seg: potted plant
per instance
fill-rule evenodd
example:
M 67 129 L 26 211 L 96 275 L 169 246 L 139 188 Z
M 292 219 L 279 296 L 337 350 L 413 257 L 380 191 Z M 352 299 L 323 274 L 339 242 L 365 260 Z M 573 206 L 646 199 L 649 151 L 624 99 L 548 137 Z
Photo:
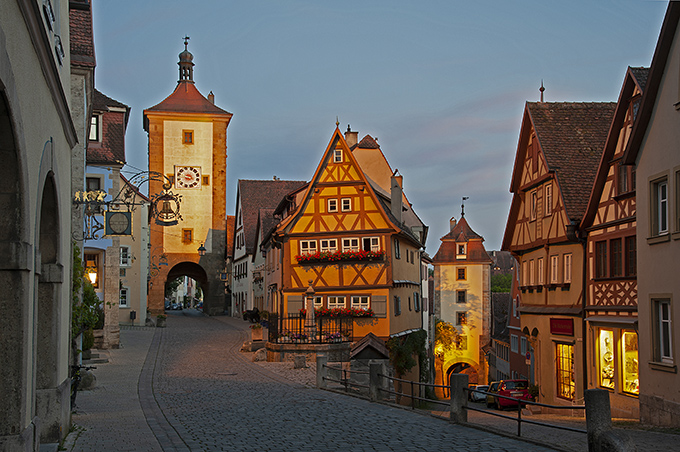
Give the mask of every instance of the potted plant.
M 162 328 L 166 327 L 166 322 L 167 316 L 163 314 L 160 314 L 156 316 L 156 327 Z
M 263 340 L 263 329 L 261 324 L 260 323 L 257 323 L 250 325 L 251 333 L 251 337 L 252 341 L 259 341 Z

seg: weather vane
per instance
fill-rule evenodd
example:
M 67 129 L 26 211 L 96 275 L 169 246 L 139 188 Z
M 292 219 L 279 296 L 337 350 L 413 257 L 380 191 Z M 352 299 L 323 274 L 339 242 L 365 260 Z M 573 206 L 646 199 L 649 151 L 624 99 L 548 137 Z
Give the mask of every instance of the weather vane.
M 464 196 L 463 198 L 462 196 L 461 213 L 461 217 L 465 216 L 464 215 L 464 204 L 465 200 L 467 200 L 470 198 Z
M 188 44 L 188 42 L 190 38 L 187 34 L 183 39 L 184 39 L 185 50 L 187 50 Z

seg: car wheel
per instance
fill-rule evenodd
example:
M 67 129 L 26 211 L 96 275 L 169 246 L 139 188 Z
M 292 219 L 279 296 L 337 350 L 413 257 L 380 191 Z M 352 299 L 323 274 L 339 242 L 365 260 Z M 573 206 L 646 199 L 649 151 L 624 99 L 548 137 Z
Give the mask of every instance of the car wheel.
M 486 407 L 489 408 L 490 408 L 494 405 L 493 404 L 487 401 L 486 403 Z

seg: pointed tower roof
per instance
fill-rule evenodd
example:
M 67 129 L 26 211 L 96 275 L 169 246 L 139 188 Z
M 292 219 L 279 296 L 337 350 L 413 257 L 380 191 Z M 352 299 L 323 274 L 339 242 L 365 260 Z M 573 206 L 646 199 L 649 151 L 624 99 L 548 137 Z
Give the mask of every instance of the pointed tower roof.
M 487 253 L 483 244 L 484 239 L 471 229 L 464 216 L 454 225 L 450 232 L 439 240 L 443 241 L 433 259 L 434 263 L 466 262 L 487 263 L 492 263 L 492 259 Z M 458 253 L 457 245 L 461 243 L 467 243 L 466 256 L 462 259 Z
M 179 54 L 179 70 L 180 78 L 174 91 L 168 97 L 158 104 L 154 106 L 144 110 L 144 130 L 148 132 L 148 124 L 147 113 L 167 113 L 190 114 L 208 114 L 212 116 L 219 115 L 231 118 L 233 114 L 218 107 L 212 102 L 202 95 L 195 86 L 193 78 L 193 55 L 187 50 L 187 41 L 188 37 L 185 37 L 185 50 Z

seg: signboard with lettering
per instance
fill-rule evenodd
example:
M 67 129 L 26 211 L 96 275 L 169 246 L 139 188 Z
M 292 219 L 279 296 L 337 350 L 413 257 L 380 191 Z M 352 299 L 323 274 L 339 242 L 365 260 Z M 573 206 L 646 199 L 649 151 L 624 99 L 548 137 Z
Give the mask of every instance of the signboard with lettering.
M 570 336 L 574 336 L 574 324 L 573 319 L 554 318 L 550 318 L 550 330 L 551 334 L 560 335 Z

